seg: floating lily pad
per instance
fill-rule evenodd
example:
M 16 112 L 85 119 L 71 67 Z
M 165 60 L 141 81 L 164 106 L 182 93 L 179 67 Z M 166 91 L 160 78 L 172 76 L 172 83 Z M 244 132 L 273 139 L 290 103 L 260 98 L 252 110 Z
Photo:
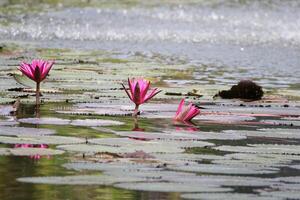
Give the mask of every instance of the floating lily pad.
M 156 164 L 150 164 L 142 163 L 130 162 L 129 160 L 119 159 L 119 160 L 115 162 L 99 163 L 87 162 L 69 163 L 62 165 L 66 168 L 80 171 L 81 170 L 88 170 L 107 171 L 109 172 L 114 171 L 120 171 L 129 173 L 142 172 L 156 171 L 161 169 L 155 168 Z M 132 174 L 128 174 L 129 177 Z
M 121 125 L 125 123 L 122 122 L 110 120 L 91 119 L 86 119 L 84 120 L 73 120 L 71 123 L 71 125 L 78 126 L 104 126 Z
M 300 170 L 300 165 L 290 165 L 289 167 L 291 168 Z
M 134 190 L 144 191 L 157 192 L 225 192 L 232 191 L 232 189 L 230 188 L 224 188 L 216 186 L 215 187 L 211 186 L 212 187 L 206 186 L 201 184 L 201 185 L 185 183 L 181 183 L 163 182 L 143 182 L 139 183 L 124 183 L 116 184 L 113 186 L 125 189 Z
M 19 119 L 19 122 L 24 123 L 37 124 L 41 124 L 60 125 L 68 125 L 68 124 L 76 126 L 103 126 L 120 125 L 125 124 L 122 122 L 110 120 L 91 119 L 79 120 L 74 120 L 72 121 L 67 119 L 53 118 L 22 118 L 24 119 Z
M 212 143 L 201 141 L 171 141 L 173 142 L 165 141 L 158 141 L 154 140 L 150 141 L 144 141 L 127 138 L 101 138 L 99 139 L 90 139 L 89 142 L 93 144 L 98 144 L 103 145 L 114 146 L 118 147 L 134 145 L 136 146 L 151 145 L 161 145 L 159 144 L 166 145 L 172 145 L 178 147 L 184 148 L 191 147 L 199 147 L 214 146 L 214 144 Z
M 46 129 L 31 128 L 21 127 L 14 127 L 0 126 L 0 135 L 15 136 L 22 136 L 20 135 L 29 136 L 47 135 L 51 135 L 56 133 L 55 132 L 54 130 Z
M 299 190 L 287 190 L 285 191 L 264 191 L 260 192 L 260 195 L 265 196 L 267 196 L 264 198 L 268 198 L 267 197 L 273 200 L 273 199 L 277 200 L 275 199 L 289 199 L 294 200 L 295 198 L 295 200 L 299 199 Z
M 184 199 L 196 199 L 215 200 L 226 199 L 235 200 L 277 200 L 270 197 L 265 197 L 254 194 L 240 193 L 225 193 L 219 192 L 221 193 L 197 193 L 183 194 L 180 196 Z
M 18 123 L 20 122 L 8 120 L 4 121 L 5 120 L 0 120 L 0 127 L 5 126 L 12 126 L 20 124 Z M 1 131 L 1 127 L 0 129 Z
M 238 134 L 214 133 L 216 132 L 196 132 L 190 133 L 192 132 L 176 131 L 167 131 L 162 133 L 158 132 L 145 132 L 131 131 L 133 132 L 127 131 L 124 131 L 120 132 L 116 132 L 117 135 L 131 138 L 147 140 L 152 140 L 156 139 L 161 140 L 206 140 L 210 139 L 227 140 L 233 140 L 246 139 L 246 137 Z
M 147 142 L 145 141 L 136 140 L 128 138 L 97 138 L 95 139 L 89 139 L 88 142 L 92 144 L 97 144 L 107 146 L 119 147 L 124 146 L 135 145 L 142 144 L 140 145 L 147 144 Z
M 140 110 L 143 112 L 147 111 L 148 112 L 176 112 L 178 105 L 176 104 L 162 104 L 164 103 L 158 104 L 149 103 L 147 104 L 141 105 Z M 134 106 L 130 105 L 128 106 L 121 106 L 121 110 L 133 111 L 134 110 Z
M 200 120 L 214 121 L 225 122 L 231 122 L 231 123 L 235 122 L 246 121 L 250 121 L 255 119 L 255 117 L 247 116 L 235 115 L 231 114 L 226 115 L 218 114 L 208 114 L 202 115 L 201 114 L 197 116 L 193 119 Z
M 257 166 L 249 165 L 241 163 L 240 165 L 229 165 L 219 164 L 221 165 L 215 164 L 198 164 L 178 165 L 171 165 L 167 167 L 172 170 L 176 170 L 192 172 L 202 172 L 206 173 L 223 174 L 269 174 L 276 173 L 280 170 L 279 169 L 273 168 L 265 168 Z
M 299 115 L 300 111 L 300 109 L 295 107 L 281 108 L 283 107 L 256 107 L 253 106 L 249 107 L 215 107 L 213 108 L 215 112 L 228 112 L 236 114 L 247 114 L 245 115 L 250 116 L 249 114 L 251 114 L 251 116 L 273 116 L 276 117 L 294 115 Z
M 223 159 L 212 160 L 211 162 L 215 164 L 219 164 L 238 165 L 244 164 L 247 165 L 257 165 L 263 167 L 279 167 L 286 166 L 293 160 L 299 160 L 300 157 L 293 156 L 291 157 L 287 155 L 288 156 L 283 156 L 276 154 L 257 154 L 239 153 L 236 153 L 232 154 L 226 154 L 223 158 Z
M 67 119 L 53 118 L 24 118 L 17 120 L 22 123 L 37 124 L 42 124 L 59 125 L 68 125 L 70 122 L 71 121 Z
M 197 154 L 193 154 L 179 153 L 174 153 L 162 154 L 157 153 L 155 154 L 151 154 L 154 158 L 161 162 L 166 163 L 173 163 L 173 164 L 177 163 L 194 162 L 199 162 L 203 160 L 202 156 Z
M 300 147 L 296 145 L 259 145 L 239 146 L 228 146 L 224 145 L 224 146 L 215 147 L 211 147 L 217 150 L 223 151 L 236 152 L 252 153 L 269 154 L 283 154 L 300 155 Z
M 252 177 L 254 176 L 248 177 L 250 176 L 243 176 L 217 175 L 200 175 L 202 176 L 198 176 L 188 177 L 189 176 L 183 177 L 185 176 L 178 177 L 175 179 L 179 182 L 189 182 L 191 183 L 196 182 L 199 184 L 213 185 L 224 186 L 226 187 L 231 186 L 260 187 L 267 187 L 271 186 L 276 183 L 276 181 L 272 179 L 268 178 Z M 176 181 L 172 178 L 168 179 L 171 181 Z
M 141 181 L 145 180 L 144 179 L 136 177 L 119 177 L 104 175 L 84 175 L 80 176 L 66 176 L 58 177 L 60 176 L 44 177 L 30 177 L 18 178 L 17 180 L 20 182 L 32 183 L 37 184 L 43 184 L 64 185 L 111 185 L 115 183 L 126 182 Z
M 150 143 L 148 144 L 131 145 L 119 147 L 107 146 L 106 144 L 105 146 L 99 145 L 82 144 L 76 145 L 66 145 L 58 146 L 57 148 L 63 149 L 63 150 L 76 152 L 89 153 L 98 153 L 102 152 L 119 153 L 132 153 L 138 151 L 142 151 L 146 153 L 169 153 L 182 152 L 185 150 L 177 146 L 166 146 L 165 144 L 161 143 Z
M 91 115 L 108 116 L 131 116 L 132 114 L 132 112 L 126 111 L 116 110 L 105 108 L 101 109 L 98 108 L 94 109 L 73 109 L 69 111 L 56 111 L 56 112 L 61 114 L 76 115 Z
M 68 144 L 81 143 L 85 143 L 86 141 L 87 140 L 79 138 L 73 137 L 55 136 L 24 136 L 12 137 L 0 136 L 0 143 L 13 144 Z
M 287 126 L 300 126 L 300 121 L 294 120 L 262 120 L 262 122 L 264 122 L 276 125 Z
M 13 114 L 14 111 L 15 113 L 16 109 L 14 106 L 10 105 L 0 105 L 0 116 L 7 116 Z
M 0 148 L 0 156 L 4 156 L 2 155 L 6 156 L 4 155 L 10 155 L 10 153 L 9 148 Z
M 229 130 L 223 131 L 223 133 L 238 134 L 249 137 L 261 137 L 278 138 L 289 138 L 300 139 L 300 135 L 298 132 L 300 131 L 297 129 L 278 129 L 276 128 L 272 129 L 268 128 L 270 129 L 260 129 L 256 131 L 242 130 Z
M 276 180 L 287 183 L 300 183 L 300 176 L 288 176 L 286 177 L 280 177 L 276 178 Z
M 64 151 L 58 150 L 49 149 L 43 148 L 13 148 L 15 149 L 10 149 L 10 153 L 15 156 L 25 156 L 38 155 L 42 156 L 51 155 L 59 155 L 64 153 Z
M 132 138 L 136 139 L 149 140 L 153 140 L 155 139 L 160 140 L 158 139 L 165 140 L 200 140 L 201 138 L 193 134 L 186 134 L 176 133 L 172 134 L 168 133 L 150 132 L 146 132 L 130 131 L 124 131 L 120 132 L 116 132 L 116 134 L 120 136 Z

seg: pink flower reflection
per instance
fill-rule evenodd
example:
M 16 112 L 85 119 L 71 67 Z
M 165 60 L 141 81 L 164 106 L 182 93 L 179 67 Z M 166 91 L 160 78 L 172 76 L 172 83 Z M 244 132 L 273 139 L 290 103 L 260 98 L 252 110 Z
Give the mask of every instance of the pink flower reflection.
M 176 131 L 187 131 L 192 132 L 199 131 L 201 130 L 195 127 L 176 127 Z
M 38 148 L 45 149 L 50 147 L 46 144 L 16 144 L 15 143 L 14 148 Z M 29 156 L 30 158 L 34 160 L 38 160 L 42 158 L 42 156 L 38 154 Z M 45 156 L 49 159 L 51 157 L 49 156 Z

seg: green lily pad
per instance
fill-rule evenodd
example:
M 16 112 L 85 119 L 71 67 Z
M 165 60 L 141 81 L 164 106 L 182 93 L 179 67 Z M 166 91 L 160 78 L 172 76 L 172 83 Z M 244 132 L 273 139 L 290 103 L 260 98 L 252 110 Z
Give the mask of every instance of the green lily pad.
M 72 137 L 56 136 L 25 136 L 21 135 L 23 136 L 14 137 L 0 136 L 0 143 L 13 144 L 69 144 L 80 143 L 84 143 L 87 141 L 84 139 Z
M 5 126 L 14 126 L 19 124 L 19 122 L 12 120 L 0 120 L 0 127 Z M 1 127 L 0 130 L 1 132 Z
M 183 194 L 180 196 L 184 199 L 196 199 L 215 200 L 226 199 L 235 200 L 277 200 L 270 197 L 266 197 L 260 196 L 256 194 L 238 193 L 225 193 L 222 192 L 218 193 L 191 193 Z
M 168 145 L 172 145 L 178 147 L 184 148 L 191 147 L 201 147 L 214 146 L 214 144 L 212 143 L 200 141 L 171 141 L 173 142 L 166 141 L 154 140 L 148 141 L 144 141 L 136 140 L 128 138 L 101 138 L 99 139 L 93 139 L 87 140 L 92 144 L 97 144 L 111 146 L 119 147 L 128 146 L 132 146 L 130 145 L 136 146 L 151 145 L 151 144 L 155 145 L 157 144 Z
M 16 111 L 16 107 L 15 109 L 12 105 L 0 105 L 0 116 L 6 116 L 10 115 L 14 112 Z
M 276 199 L 274 200 L 279 199 L 299 199 L 299 190 L 288 190 L 284 191 L 264 191 L 260 192 L 260 195 L 265 196 L 266 196 L 265 198 Z
M 83 120 L 73 120 L 71 123 L 71 125 L 76 126 L 106 126 L 119 125 L 123 125 L 124 123 L 122 122 L 110 120 L 91 119 L 87 119 Z
M 277 138 L 289 138 L 300 139 L 300 135 L 298 132 L 300 131 L 297 129 L 284 129 L 272 128 L 274 129 L 269 128 L 267 129 L 260 129 L 255 131 L 243 130 L 227 130 L 222 132 L 224 133 L 239 134 L 243 136 L 250 137 L 256 137 Z
M 11 149 L 7 148 L 0 148 L 0 156 L 3 156 L 10 155 L 10 151 L 9 150 Z
M 142 181 L 145 179 L 134 177 L 119 177 L 104 175 L 82 175 L 80 176 L 64 176 L 58 177 L 60 176 L 44 177 L 30 177 L 18 178 L 17 181 L 21 182 L 39 184 L 43 184 L 62 185 L 111 185 L 115 183 L 126 182 L 133 182 Z
M 98 163 L 90 162 L 86 162 L 68 163 L 63 165 L 65 168 L 79 171 L 84 170 L 102 171 L 106 171 L 110 173 L 106 173 L 112 175 L 117 171 L 121 171 L 125 173 L 132 173 L 138 172 L 140 173 L 152 171 L 157 171 L 161 169 L 156 168 L 156 165 L 154 164 L 139 163 L 133 162 L 127 159 L 119 159 L 118 161 L 114 162 L 108 162 Z M 132 175 L 128 174 L 128 177 Z
M 10 149 L 10 153 L 15 156 L 27 156 L 38 155 L 42 156 L 53 155 L 59 155 L 64 153 L 64 151 L 51 149 L 39 148 L 13 148 L 15 149 Z
M 0 135 L 15 136 L 31 136 L 46 135 L 50 135 L 55 134 L 55 132 L 54 130 L 46 129 L 33 128 L 19 127 L 18 127 L 0 126 Z
M 239 134 L 233 134 L 209 132 L 191 132 L 193 133 L 186 131 L 176 131 L 166 130 L 166 131 L 162 133 L 158 132 L 144 132 L 132 131 L 133 132 L 128 131 L 116 132 L 114 133 L 120 136 L 138 139 L 151 140 L 155 139 L 160 140 L 207 140 L 211 139 L 222 140 L 235 140 L 246 139 L 246 136 L 243 136 Z
M 262 120 L 262 122 L 264 122 L 276 125 L 287 126 L 300 126 L 300 121 L 296 120 Z
M 224 188 L 216 186 L 206 186 L 201 184 L 201 185 L 185 183 L 181 183 L 163 182 L 143 182 L 139 183 L 122 183 L 116 184 L 113 186 L 120 188 L 132 190 L 146 191 L 151 192 L 228 192 L 233 190 L 230 188 Z
M 267 145 L 261 144 L 263 145 L 257 144 L 259 145 L 240 146 L 225 146 L 227 145 L 216 147 L 211 147 L 217 150 L 224 151 L 235 152 L 242 153 L 240 152 L 246 153 L 265 154 L 281 154 L 296 155 L 300 155 L 300 147 L 296 145 L 274 145 L 270 144 L 270 145 L 265 144 Z
M 269 187 L 277 183 L 279 183 L 275 180 L 270 178 L 263 178 L 251 176 L 241 176 L 233 175 L 235 176 L 227 175 L 203 175 L 199 176 L 191 176 L 193 177 L 185 176 L 178 177 L 175 179 L 179 182 L 191 182 L 189 183 L 197 182 L 198 184 L 215 185 L 229 187 L 233 186 L 234 187 L 240 186 L 241 187 Z M 169 178 L 169 181 L 176 181 L 172 179 L 174 178 Z
M 22 123 L 37 124 L 42 124 L 59 125 L 66 125 L 70 124 L 70 120 L 66 119 L 54 118 L 24 118 L 17 120 Z
M 192 172 L 215 173 L 213 174 L 269 174 L 276 173 L 280 170 L 276 168 L 267 168 L 261 167 L 257 165 L 249 165 L 241 163 L 238 165 L 234 165 L 214 164 L 201 164 L 175 165 L 171 165 L 167 167 L 172 170 L 176 170 Z
M 98 145 L 82 144 L 74 145 L 62 145 L 57 147 L 57 148 L 62 149 L 68 151 L 86 153 L 99 153 L 103 152 L 116 153 L 132 153 L 138 151 L 142 151 L 146 153 L 167 153 L 182 152 L 185 150 L 177 146 L 167 146 L 163 143 L 156 142 L 158 143 L 141 144 L 137 145 L 132 145 L 117 147 L 110 146 L 104 145 L 106 146 Z

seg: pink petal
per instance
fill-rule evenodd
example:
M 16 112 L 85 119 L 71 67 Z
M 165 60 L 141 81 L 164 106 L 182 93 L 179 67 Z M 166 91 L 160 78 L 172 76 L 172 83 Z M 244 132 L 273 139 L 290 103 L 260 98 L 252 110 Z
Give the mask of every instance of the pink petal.
M 181 112 L 185 102 L 184 99 L 182 99 L 179 104 L 176 114 L 176 116 L 175 117 L 179 115 L 180 111 Z
M 127 90 L 124 85 L 125 84 L 121 84 L 129 98 L 133 101 L 133 99 L 131 95 Z

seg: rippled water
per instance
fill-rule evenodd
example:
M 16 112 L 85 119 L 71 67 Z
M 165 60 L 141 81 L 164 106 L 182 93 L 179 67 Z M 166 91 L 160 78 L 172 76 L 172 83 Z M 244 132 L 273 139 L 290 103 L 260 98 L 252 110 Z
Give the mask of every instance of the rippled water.
M 94 2 L 84 4 L 80 7 L 67 6 L 52 4 L 45 6 L 37 6 L 33 4 L 32 13 L 25 9 L 22 13 L 3 14 L 0 18 L 4 25 L 0 26 L 0 36 L 2 40 L 32 42 L 39 46 L 61 48 L 100 49 L 119 51 L 126 55 L 138 52 L 150 56 L 157 54 L 180 56 L 193 63 L 215 65 L 225 67 L 243 67 L 251 72 L 246 74 L 249 78 L 263 75 L 262 79 L 268 76 L 284 78 L 289 77 L 289 82 L 296 83 L 299 77 L 300 13 L 299 1 L 294 0 L 284 1 L 277 0 L 271 1 L 241 1 L 233 0 L 227 1 L 217 0 L 215 1 L 168 1 L 147 3 L 146 1 L 124 3 L 116 1 L 100 3 Z

